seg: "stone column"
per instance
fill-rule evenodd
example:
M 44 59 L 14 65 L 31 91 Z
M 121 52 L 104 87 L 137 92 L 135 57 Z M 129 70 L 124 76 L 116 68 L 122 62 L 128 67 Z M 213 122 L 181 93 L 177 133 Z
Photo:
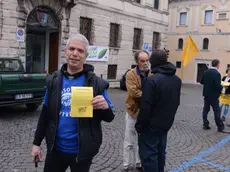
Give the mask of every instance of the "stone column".
M 69 34 L 70 30 L 69 27 L 70 11 L 71 13 L 70 9 L 66 8 L 64 9 L 63 10 L 63 19 L 61 23 L 62 23 L 61 32 L 61 63 L 60 65 L 64 64 L 66 62 L 64 54 L 64 50 L 68 39 L 69 38 Z
M 3 4 L 2 0 L 0 2 L 0 41 L 2 37 L 2 33 L 3 21 Z

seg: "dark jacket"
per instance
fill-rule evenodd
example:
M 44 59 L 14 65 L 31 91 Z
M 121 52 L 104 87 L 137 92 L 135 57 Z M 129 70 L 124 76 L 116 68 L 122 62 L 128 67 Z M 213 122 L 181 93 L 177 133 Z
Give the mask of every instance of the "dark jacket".
M 48 87 L 47 85 L 48 93 L 48 106 L 43 105 L 42 111 L 38 122 L 37 129 L 35 133 L 35 138 L 33 142 L 34 145 L 40 146 L 43 139 L 45 137 L 47 145 L 47 153 L 51 153 L 55 148 L 57 128 L 59 120 L 59 115 L 61 100 L 62 79 L 66 73 L 66 71 L 62 69 L 67 67 L 64 65 L 61 70 L 53 73 L 48 79 Z M 102 136 L 101 121 L 111 122 L 114 118 L 114 114 L 111 108 L 105 110 L 93 110 L 93 118 L 78 118 L 78 138 L 79 148 L 78 159 L 86 159 L 94 157 L 98 153 L 100 146 L 102 142 Z M 84 86 L 93 86 L 94 96 L 101 95 L 104 90 L 108 89 L 109 85 L 106 81 L 96 76 L 93 72 L 93 66 L 84 64 L 84 70 L 86 77 L 85 81 Z
M 177 111 L 180 101 L 181 85 L 182 83 L 180 78 L 175 75 L 176 68 L 172 63 L 167 63 L 156 68 L 152 70 L 153 75 L 148 78 L 145 84 L 142 95 L 140 108 L 140 112 L 138 116 L 136 125 L 135 126 L 138 133 L 149 132 L 154 135 L 160 135 L 168 131 L 171 127 L 174 121 L 175 115 Z
M 230 94 L 230 87 L 227 87 L 225 91 L 225 94 Z M 222 79 L 222 81 L 226 81 L 224 80 L 228 77 L 226 76 L 225 75 Z M 230 82 L 230 78 L 229 80 L 226 82 Z
M 203 84 L 203 96 L 209 98 L 219 98 L 220 95 L 223 88 L 221 84 L 221 76 L 219 72 L 215 69 L 211 69 L 213 68 L 209 69 L 208 69 L 204 72 L 202 77 L 201 84 Z

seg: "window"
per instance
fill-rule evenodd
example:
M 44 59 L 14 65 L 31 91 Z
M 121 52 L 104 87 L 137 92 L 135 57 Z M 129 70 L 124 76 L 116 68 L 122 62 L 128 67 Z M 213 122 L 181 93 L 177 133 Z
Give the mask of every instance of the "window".
M 92 27 L 92 19 L 81 17 L 80 18 L 80 33 L 84 35 L 88 40 L 91 45 L 92 45 L 91 41 L 92 41 L 91 37 Z
M 227 13 L 219 13 L 218 15 L 218 19 L 221 19 L 219 20 L 223 19 L 227 19 Z
M 204 38 L 203 41 L 203 50 L 208 50 L 209 46 L 209 39 L 208 38 Z
M 204 24 L 212 24 L 213 10 L 207 10 L 206 12 L 205 10 L 205 15 Z
M 159 0 L 154 0 L 154 9 L 159 9 Z
M 179 50 L 183 49 L 183 39 L 181 37 L 178 41 L 178 49 L 181 49 Z
M 141 2 L 141 0 L 135 0 L 133 1 L 140 4 Z
M 0 71 L 3 72 L 13 71 L 14 72 L 24 72 L 23 66 L 20 60 L 14 59 L 16 60 L 12 59 L 0 59 Z
M 181 68 L 181 61 L 177 61 L 176 64 L 176 68 Z
M 229 69 L 230 68 L 230 64 L 227 64 L 227 69 Z
M 116 79 L 117 69 L 117 65 L 108 65 L 107 79 Z
M 180 13 L 180 25 L 186 25 L 187 21 L 187 12 L 184 12 Z
M 45 26 L 47 28 L 52 28 L 53 30 L 58 29 L 59 29 L 59 21 L 57 17 L 49 8 L 42 6 L 43 7 L 35 8 L 30 14 L 27 20 L 27 25 L 34 27 L 41 28 Z M 1 13 L 3 12 L 0 9 Z
M 142 30 L 137 28 L 134 28 L 134 32 L 133 45 L 133 49 L 135 49 L 139 50 L 141 47 L 140 48 L 141 42 L 141 36 Z
M 135 68 L 137 65 L 131 65 L 131 69 Z
M 153 38 L 152 49 L 155 50 L 160 48 L 160 33 L 156 32 L 153 32 Z
M 112 47 L 118 47 L 118 43 L 119 33 L 119 24 L 117 24 L 111 23 L 110 26 L 110 41 L 109 46 Z

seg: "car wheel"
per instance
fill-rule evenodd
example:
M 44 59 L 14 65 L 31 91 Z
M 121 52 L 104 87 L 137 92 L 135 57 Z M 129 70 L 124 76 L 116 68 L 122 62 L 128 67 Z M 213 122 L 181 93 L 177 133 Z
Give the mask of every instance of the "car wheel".
M 27 109 L 30 111 L 36 111 L 39 106 L 39 104 L 33 103 L 29 103 L 31 104 L 26 104 Z

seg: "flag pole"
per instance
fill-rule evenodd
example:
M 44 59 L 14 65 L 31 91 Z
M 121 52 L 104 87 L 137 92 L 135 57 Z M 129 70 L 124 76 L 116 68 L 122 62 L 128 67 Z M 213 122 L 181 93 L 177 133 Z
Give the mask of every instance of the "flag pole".
M 207 67 L 208 68 L 209 68 L 208 64 L 204 57 L 199 53 L 200 56 L 205 63 Z
M 207 67 L 208 69 L 209 67 L 207 62 L 202 55 L 201 53 L 200 55 L 200 51 L 199 49 L 199 53 L 198 53 L 202 59 L 205 63 Z M 201 39 L 201 36 L 200 37 Z

